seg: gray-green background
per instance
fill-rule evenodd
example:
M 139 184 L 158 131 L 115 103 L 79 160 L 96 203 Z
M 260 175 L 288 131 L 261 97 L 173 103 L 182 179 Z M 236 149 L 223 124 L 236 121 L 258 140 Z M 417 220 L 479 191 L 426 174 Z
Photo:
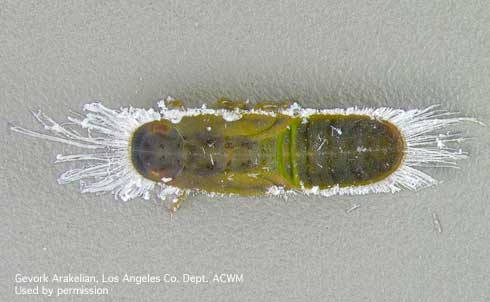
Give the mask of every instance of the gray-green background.
M 109 195 L 81 195 L 76 184 L 61 186 L 55 180 L 65 167 L 52 165 L 55 155 L 68 148 L 24 137 L 7 131 L 8 122 L 39 129 L 28 111 L 40 109 L 60 121 L 72 110 L 80 111 L 82 104 L 96 99 L 111 107 L 127 106 L 150 107 L 167 94 L 186 100 L 191 106 L 214 101 L 217 97 L 248 98 L 254 101 L 294 98 L 306 106 L 328 108 L 358 105 L 419 108 L 434 104 L 490 123 L 490 1 L 205 1 L 30 1 L 4 0 L 0 2 L 0 118 L 3 124 L 0 145 L 1 176 L 0 181 L 0 295 L 3 301 L 37 301 L 43 298 L 13 296 L 15 273 L 164 274 L 231 272 L 244 275 L 243 284 L 113 285 L 109 296 L 52 298 L 51 301 L 269 301 L 490 301 L 490 209 L 489 198 L 490 138 L 488 128 L 467 124 L 459 129 L 475 139 L 464 144 L 472 158 L 461 163 L 461 169 L 428 169 L 431 174 L 444 181 L 441 185 L 417 192 L 350 197 L 238 198 L 192 197 L 172 220 L 166 211 L 166 203 L 155 200 L 116 201 Z M 435 230 L 432 214 L 438 215 L 443 229 L 442 234 Z M 361 207 L 347 213 L 354 204 Z

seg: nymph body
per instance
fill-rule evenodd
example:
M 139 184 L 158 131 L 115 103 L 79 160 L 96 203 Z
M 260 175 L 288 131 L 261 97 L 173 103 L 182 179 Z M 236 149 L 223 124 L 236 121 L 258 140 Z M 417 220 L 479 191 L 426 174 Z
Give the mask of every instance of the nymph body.
M 177 208 L 183 197 L 190 193 L 252 195 L 303 193 L 327 196 L 338 194 L 361 194 L 399 191 L 404 188 L 414 190 L 435 184 L 436 180 L 416 168 L 420 166 L 450 166 L 466 156 L 461 150 L 448 146 L 463 139 L 447 133 L 437 133 L 441 129 L 463 121 L 475 121 L 470 118 L 462 118 L 430 107 L 425 109 L 399 110 L 388 108 L 308 109 L 291 102 L 275 103 L 260 103 L 252 107 L 248 103 L 222 99 L 212 108 L 185 108 L 180 101 L 169 99 L 159 103 L 160 113 L 150 109 L 126 108 L 111 110 L 98 103 L 88 104 L 83 108 L 88 112 L 84 119 L 68 118 L 71 123 L 89 131 L 86 135 L 61 125 L 39 112 L 36 117 L 51 134 L 45 134 L 14 126 L 11 130 L 33 136 L 76 146 L 88 151 L 80 154 L 58 156 L 57 162 L 80 161 L 87 163 L 80 168 L 68 170 L 59 177 L 60 184 L 79 180 L 82 192 L 112 192 L 116 198 L 127 200 L 138 197 L 148 198 L 156 186 L 161 187 L 159 197 L 174 196 L 173 210 Z

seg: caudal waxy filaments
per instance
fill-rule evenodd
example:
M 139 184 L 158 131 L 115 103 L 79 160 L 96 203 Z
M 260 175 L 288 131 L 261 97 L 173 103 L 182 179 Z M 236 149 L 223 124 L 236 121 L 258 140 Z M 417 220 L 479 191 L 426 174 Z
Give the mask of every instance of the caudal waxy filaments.
M 76 146 L 84 150 L 81 154 L 59 155 L 56 162 L 77 161 L 84 163 L 80 168 L 66 171 L 59 178 L 60 183 L 80 181 L 82 192 L 112 192 L 116 198 L 127 200 L 138 197 L 148 198 L 156 186 L 160 187 L 159 197 L 182 196 L 188 193 L 252 195 L 301 193 L 328 196 L 338 194 L 361 194 L 399 191 L 404 188 L 414 190 L 435 184 L 436 180 L 420 170 L 420 166 L 455 166 L 455 161 L 467 157 L 463 151 L 450 145 L 463 139 L 441 129 L 465 121 L 476 121 L 470 118 L 464 118 L 430 107 L 423 109 L 404 110 L 387 108 L 309 109 L 290 103 L 260 103 L 252 107 L 244 102 L 235 102 L 223 99 L 212 108 L 185 108 L 174 100 L 159 103 L 160 113 L 150 109 L 126 108 L 111 110 L 97 103 L 85 105 L 86 116 L 82 119 L 68 117 L 71 123 L 88 130 L 87 135 L 61 125 L 41 113 L 36 114 L 36 118 L 43 124 L 47 134 L 37 132 L 14 126 L 11 130 L 32 136 Z

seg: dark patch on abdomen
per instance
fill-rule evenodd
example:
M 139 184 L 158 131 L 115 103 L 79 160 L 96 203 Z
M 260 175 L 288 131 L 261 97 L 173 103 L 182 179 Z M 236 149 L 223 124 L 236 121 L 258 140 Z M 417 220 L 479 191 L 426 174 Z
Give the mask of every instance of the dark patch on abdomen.
M 394 172 L 399 166 L 403 158 L 404 146 L 402 135 L 396 127 L 388 122 L 376 120 L 366 116 L 356 115 L 334 115 L 330 116 L 316 115 L 309 118 L 307 124 L 302 124 L 299 130 L 298 143 L 306 144 L 306 167 L 301 169 L 301 179 L 306 187 L 315 186 L 326 188 L 336 185 L 344 186 L 369 184 L 385 178 Z

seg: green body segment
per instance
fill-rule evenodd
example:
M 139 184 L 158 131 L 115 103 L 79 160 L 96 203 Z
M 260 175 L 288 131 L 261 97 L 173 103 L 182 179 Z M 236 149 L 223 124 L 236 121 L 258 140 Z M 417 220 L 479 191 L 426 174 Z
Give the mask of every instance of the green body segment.
M 210 115 L 188 116 L 183 118 L 181 122 L 174 124 L 164 120 L 146 124 L 136 130 L 131 141 L 131 156 L 133 164 L 137 171 L 148 178 L 158 181 L 165 177 L 170 185 L 185 189 L 245 195 L 257 195 L 265 193 L 272 186 L 281 186 L 287 189 L 311 188 L 315 186 L 324 189 L 337 185 L 342 187 L 364 185 L 384 179 L 395 171 L 403 160 L 404 142 L 401 134 L 397 128 L 390 123 L 359 115 L 314 115 L 305 120 L 281 114 L 274 115 L 244 114 L 240 120 L 230 122 L 226 121 L 220 116 Z

